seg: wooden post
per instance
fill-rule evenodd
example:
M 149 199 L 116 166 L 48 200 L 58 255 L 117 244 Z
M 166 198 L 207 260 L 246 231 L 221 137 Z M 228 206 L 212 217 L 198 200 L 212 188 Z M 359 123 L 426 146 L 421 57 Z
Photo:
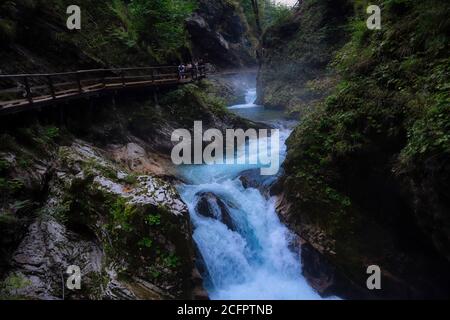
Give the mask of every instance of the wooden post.
M 153 86 L 153 94 L 154 102 L 156 106 L 159 106 L 158 94 L 157 92 L 158 88 L 155 86 Z
M 125 79 L 124 70 L 121 70 L 121 76 L 122 86 L 124 87 L 126 86 Z
M 76 72 L 76 77 L 78 88 L 79 93 L 81 94 L 83 91 L 82 85 L 81 81 L 80 74 L 79 72 Z
M 51 75 L 48 75 L 47 78 L 50 91 L 51 95 L 53 99 L 57 99 L 56 98 L 55 90 L 53 82 Z
M 62 105 L 58 107 L 59 113 L 59 123 L 62 127 L 64 124 L 64 106 L 66 105 Z
M 102 80 L 103 88 L 106 88 L 106 78 L 105 80 L 106 76 L 106 70 L 103 70 L 102 73 Z
M 32 104 L 33 102 L 31 90 L 28 78 L 26 75 L 24 78 L 25 89 L 26 91 L 26 97 L 29 103 Z

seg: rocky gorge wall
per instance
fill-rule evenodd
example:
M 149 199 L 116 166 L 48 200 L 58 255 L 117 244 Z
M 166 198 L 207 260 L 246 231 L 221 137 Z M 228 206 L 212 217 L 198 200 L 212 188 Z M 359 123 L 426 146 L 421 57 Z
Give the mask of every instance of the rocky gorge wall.
M 183 11 L 177 13 L 181 4 L 171 6 L 167 1 L 135 2 L 136 6 L 142 3 L 143 7 L 133 7 L 129 1 L 101 1 L 83 0 L 78 3 L 82 13 L 82 21 L 81 30 L 69 31 L 66 26 L 66 8 L 73 3 L 66 0 L 39 1 L 35 0 L 4 1 L 0 5 L 0 72 L 4 74 L 62 72 L 109 67 L 131 67 L 157 65 L 177 65 L 181 62 L 187 63 L 199 58 L 220 68 L 232 68 L 247 67 L 256 65 L 255 53 L 257 44 L 239 2 L 225 0 L 215 1 L 194 0 L 185 2 Z M 149 12 L 155 16 L 146 16 Z
M 61 299 L 64 295 L 62 280 L 68 265 L 79 265 L 83 274 L 81 291 L 65 292 L 65 299 L 203 299 L 208 297 L 203 289 L 201 277 L 196 268 L 195 248 L 192 239 L 189 215 L 174 186 L 178 182 L 170 158 L 171 134 L 175 128 L 192 128 L 194 120 L 201 120 L 207 125 L 222 128 L 248 126 L 248 122 L 228 114 L 221 99 L 206 93 L 210 84 L 206 82 L 160 93 L 158 104 L 145 94 L 118 96 L 113 100 L 97 100 L 90 105 L 75 103 L 58 110 L 2 119 L 0 154 L 0 296 L 4 298 Z
M 250 124 L 227 113 L 224 105 L 241 102 L 244 97 L 222 79 L 215 79 L 157 92 L 158 100 L 153 100 L 153 92 L 136 92 L 88 101 L 82 100 L 35 112 L 0 118 L 0 298 L 55 299 L 160 299 L 168 298 L 207 299 L 196 265 L 189 215 L 174 186 L 177 182 L 169 155 L 172 147 L 171 134 L 175 128 L 192 128 L 194 120 L 214 128 L 245 127 Z M 68 1 L 8 1 L 0 3 L 0 74 L 60 72 L 108 67 L 144 66 L 188 62 L 195 56 L 224 67 L 238 67 L 254 64 L 253 42 L 240 6 L 226 1 L 198 1 L 196 13 L 174 19 L 167 2 L 138 2 L 161 12 L 167 19 L 159 25 L 142 28 L 133 15 L 146 10 L 132 11 L 127 1 L 81 1 L 82 31 L 68 31 L 65 26 Z M 79 265 L 83 274 L 81 291 L 69 292 L 63 286 L 64 273 L 69 265 Z M 151 34 L 158 28 L 170 35 L 169 48 L 163 34 Z M 199 47 L 206 34 L 208 46 Z
M 445 17 L 450 7 L 441 1 L 377 1 L 382 10 L 382 30 L 370 31 L 366 26 L 365 2 L 359 1 L 304 1 L 300 9 L 289 19 L 267 31 L 265 35 L 263 64 L 259 79 L 260 101 L 270 107 L 280 107 L 300 115 L 300 123 L 288 141 L 288 156 L 284 166 L 285 174 L 278 188 L 280 195 L 279 210 L 286 223 L 302 237 L 304 272 L 313 286 L 325 294 L 335 293 L 352 298 L 448 298 L 450 294 L 448 273 L 449 203 L 444 191 L 449 188 L 448 164 L 450 157 L 449 97 L 446 88 L 449 82 L 448 39 L 449 25 Z M 372 264 L 381 266 L 383 290 L 371 291 L 366 289 L 366 268 Z M 335 19 L 324 19 L 329 11 Z M 283 72 L 276 72 L 278 65 Z
M 257 40 L 250 29 L 242 8 L 238 2 L 228 1 L 216 1 L 200 0 L 198 9 L 186 21 L 186 28 L 190 35 L 193 47 L 193 52 L 195 56 L 200 57 L 209 62 L 223 69 L 236 69 L 244 67 L 251 67 L 257 65 L 256 54 L 256 49 L 258 45 Z
M 265 32 L 262 40 L 262 50 L 261 67 L 258 78 L 258 102 L 270 108 L 286 109 L 292 113 L 302 113 L 316 104 L 325 96 L 337 81 L 335 73 L 326 67 L 331 61 L 336 50 L 343 46 L 348 38 L 345 28 L 352 11 L 348 1 L 344 0 L 337 1 L 306 1 L 288 17 L 280 21 Z

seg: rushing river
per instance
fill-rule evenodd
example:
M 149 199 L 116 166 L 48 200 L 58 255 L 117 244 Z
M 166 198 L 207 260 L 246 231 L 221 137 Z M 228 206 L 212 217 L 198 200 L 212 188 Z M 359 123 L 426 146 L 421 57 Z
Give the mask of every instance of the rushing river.
M 275 210 L 275 199 L 266 197 L 256 189 L 250 188 L 246 189 L 239 178 L 241 173 L 253 169 L 257 169 L 258 165 L 200 165 L 180 167 L 180 172 L 187 184 L 178 187 L 184 201 L 188 204 L 194 228 L 193 237 L 203 261 L 205 285 L 211 299 L 242 299 L 246 300 L 261 299 L 284 299 L 288 300 L 305 299 L 320 299 L 319 295 L 309 286 L 301 274 L 301 264 L 298 252 L 291 251 L 292 235 L 280 221 Z M 258 121 L 268 122 L 280 129 L 280 137 L 283 146 L 280 151 L 280 160 L 284 159 L 286 151 L 284 143 L 290 133 L 293 124 L 283 119 L 280 113 L 266 110 L 262 107 L 254 104 L 257 90 L 249 89 L 246 97 L 247 103 L 230 107 L 232 111 L 243 117 Z M 233 230 L 218 219 L 207 217 L 197 212 L 197 206 L 201 195 L 206 193 L 213 194 L 225 205 L 234 226 Z M 261 183 L 270 183 L 275 177 L 261 178 Z M 218 205 L 214 209 L 219 217 L 221 209 Z

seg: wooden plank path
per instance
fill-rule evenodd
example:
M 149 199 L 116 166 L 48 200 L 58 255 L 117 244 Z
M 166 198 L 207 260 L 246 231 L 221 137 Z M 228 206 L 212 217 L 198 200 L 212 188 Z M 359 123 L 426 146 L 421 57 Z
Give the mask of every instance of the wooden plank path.
M 0 75 L 0 88 L 6 88 L 0 90 L 0 115 L 11 114 L 42 107 L 70 100 L 84 98 L 106 94 L 132 88 L 150 88 L 191 83 L 206 76 L 205 69 L 202 65 L 198 71 L 192 70 L 185 73 L 180 77 L 177 66 L 160 66 L 158 67 L 83 70 L 74 72 L 41 74 Z

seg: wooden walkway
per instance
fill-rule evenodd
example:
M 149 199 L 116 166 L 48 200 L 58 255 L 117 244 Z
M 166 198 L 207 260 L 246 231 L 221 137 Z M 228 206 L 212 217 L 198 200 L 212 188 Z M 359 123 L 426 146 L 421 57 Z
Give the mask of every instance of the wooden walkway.
M 63 73 L 39 74 L 0 75 L 0 88 L 6 88 L 0 90 L 0 115 L 10 114 L 50 105 L 70 100 L 106 94 L 132 88 L 148 88 L 184 84 L 192 82 L 205 77 L 205 70 L 202 66 L 198 72 L 191 71 L 186 73 L 180 78 L 177 66 L 162 66 L 160 67 L 127 68 L 117 69 L 97 69 Z

